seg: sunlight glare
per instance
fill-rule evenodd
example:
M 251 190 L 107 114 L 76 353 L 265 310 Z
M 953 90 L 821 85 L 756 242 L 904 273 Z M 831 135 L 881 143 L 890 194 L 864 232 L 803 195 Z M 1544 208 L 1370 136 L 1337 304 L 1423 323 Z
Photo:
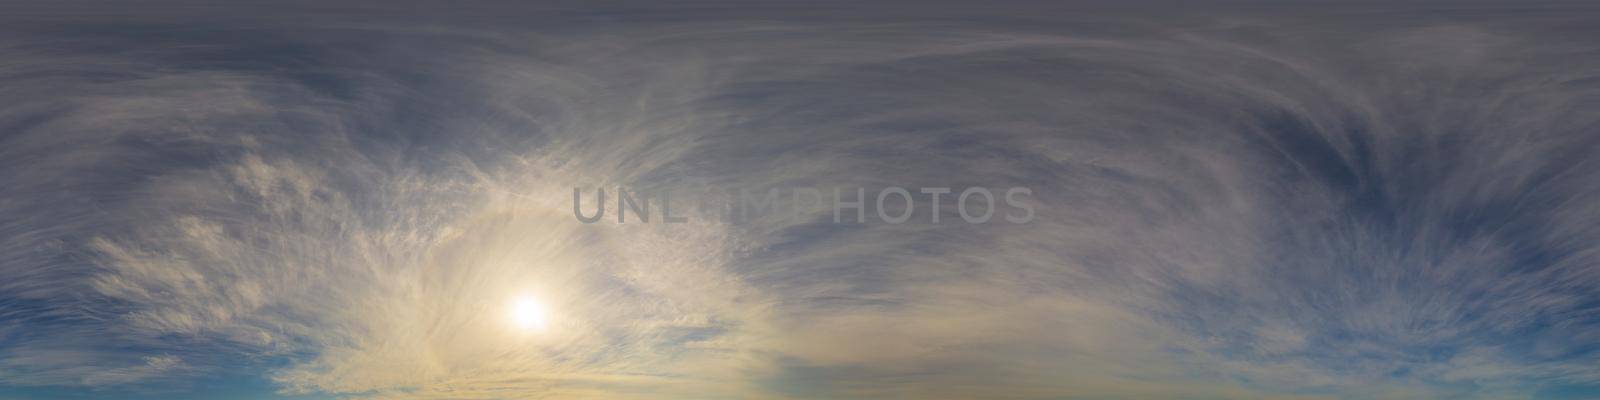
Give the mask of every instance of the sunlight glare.
M 514 325 L 521 329 L 541 331 L 547 327 L 548 321 L 548 314 L 544 305 L 537 300 L 531 297 L 522 297 L 515 300 L 511 309 L 511 319 Z

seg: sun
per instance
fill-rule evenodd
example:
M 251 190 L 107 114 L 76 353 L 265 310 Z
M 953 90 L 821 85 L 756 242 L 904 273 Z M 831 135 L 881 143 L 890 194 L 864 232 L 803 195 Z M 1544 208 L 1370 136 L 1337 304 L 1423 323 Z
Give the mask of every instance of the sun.
M 538 299 L 528 296 L 523 296 L 513 300 L 509 314 L 510 320 L 513 325 L 521 329 L 532 331 L 542 331 L 547 328 L 549 316 L 546 307 Z

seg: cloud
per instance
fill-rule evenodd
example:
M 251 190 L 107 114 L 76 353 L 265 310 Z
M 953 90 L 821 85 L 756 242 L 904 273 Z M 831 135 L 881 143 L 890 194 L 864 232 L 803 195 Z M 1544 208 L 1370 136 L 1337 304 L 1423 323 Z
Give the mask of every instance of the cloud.
M 1477 398 L 1526 397 L 1544 388 L 1596 384 L 1595 224 L 1593 150 L 1594 45 L 1564 33 L 1578 17 L 1543 16 L 1544 28 L 1512 27 L 1535 17 L 1408 19 L 1417 9 L 1374 20 L 1226 10 L 1195 17 L 1131 13 L 948 18 L 935 11 L 775 17 L 758 10 L 707 9 L 708 15 L 612 10 L 582 16 L 525 8 L 534 23 L 443 13 L 435 25 L 323 18 L 251 20 L 250 29 L 188 21 L 197 8 L 114 26 L 90 19 L 11 29 L 0 109 L 0 182 L 6 186 L 0 273 L 0 383 L 118 390 L 243 372 L 270 380 L 281 393 L 378 398 Z M 570 190 L 618 187 L 703 190 L 800 186 L 1031 187 L 1039 216 L 1031 224 L 964 224 L 946 201 L 943 223 L 833 225 L 827 213 L 733 223 L 690 211 L 691 224 L 579 224 L 570 214 Z M 505 307 L 528 295 L 546 303 L 553 317 L 544 333 L 523 332 L 505 320 Z M 912 221 L 927 221 L 931 210 L 920 198 Z

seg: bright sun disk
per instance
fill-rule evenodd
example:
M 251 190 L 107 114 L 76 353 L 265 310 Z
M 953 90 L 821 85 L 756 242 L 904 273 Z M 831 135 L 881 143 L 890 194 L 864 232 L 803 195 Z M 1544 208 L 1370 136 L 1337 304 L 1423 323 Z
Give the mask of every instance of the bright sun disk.
M 515 300 L 512 306 L 511 313 L 511 321 L 519 328 L 530 330 L 542 330 L 547 326 L 548 320 L 548 316 L 547 311 L 543 304 L 536 299 L 529 297 L 523 297 Z

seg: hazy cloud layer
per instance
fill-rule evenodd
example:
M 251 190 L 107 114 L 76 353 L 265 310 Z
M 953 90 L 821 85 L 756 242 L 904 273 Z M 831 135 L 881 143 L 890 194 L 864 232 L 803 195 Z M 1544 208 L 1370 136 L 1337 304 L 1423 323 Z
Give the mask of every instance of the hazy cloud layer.
M 1181 10 L 1005 5 L 990 9 L 890 6 L 815 9 L 733 6 L 574 8 L 482 3 L 458 9 L 400 7 L 359 16 L 339 5 L 284 7 L 17 8 L 0 41 L 0 384 L 109 393 L 204 392 L 217 377 L 250 375 L 284 394 L 388 399 L 577 398 L 1524 398 L 1576 393 L 1600 385 L 1600 167 L 1600 47 L 1590 23 L 1598 10 L 1575 6 L 1249 7 Z M 962 223 L 948 197 L 937 225 L 923 196 L 909 224 L 833 224 L 830 213 L 730 223 L 690 210 L 691 224 L 579 224 L 571 212 L 571 189 L 622 186 L 693 191 L 769 187 L 1032 187 L 1033 223 Z M 547 302 L 553 319 L 542 333 L 507 326 L 506 304 L 528 294 Z

